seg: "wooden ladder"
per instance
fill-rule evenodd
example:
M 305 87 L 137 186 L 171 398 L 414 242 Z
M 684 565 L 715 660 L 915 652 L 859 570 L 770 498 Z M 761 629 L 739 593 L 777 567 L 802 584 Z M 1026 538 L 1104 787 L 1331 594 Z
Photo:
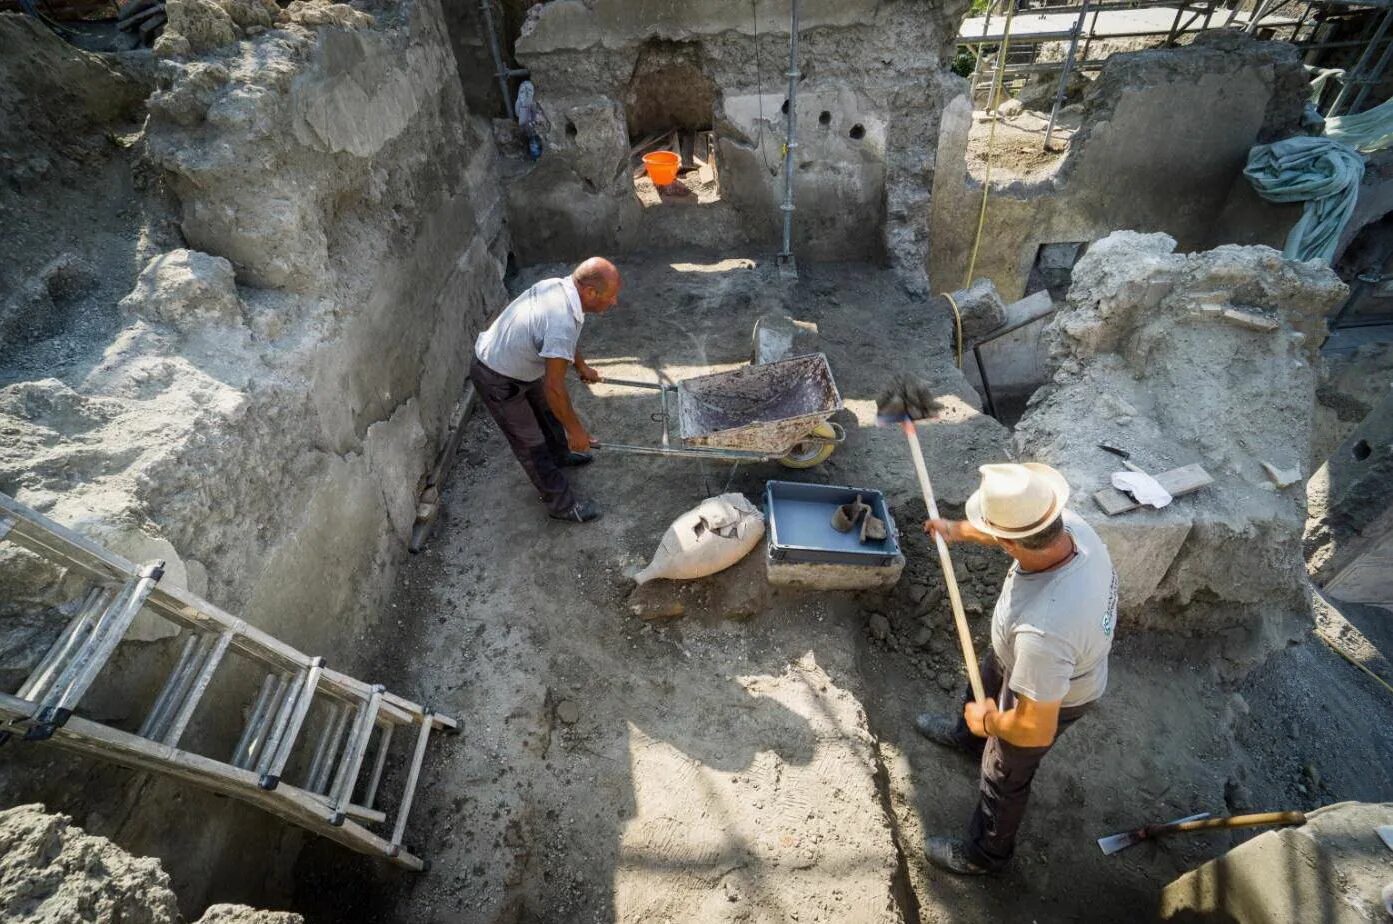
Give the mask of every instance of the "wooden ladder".
M 138 769 L 160 772 L 261 807 L 293 823 L 363 853 L 385 857 L 406 869 L 423 870 L 427 863 L 403 848 L 404 832 L 432 731 L 458 733 L 457 720 L 330 669 L 322 657 L 311 657 L 179 587 L 162 586 L 163 561 L 136 565 L 0 493 L 0 536 L 61 567 L 87 585 L 69 605 L 74 615 L 17 692 L 0 694 L 0 744 L 15 734 Z M 180 626 L 177 662 L 135 733 L 78 714 L 78 708 L 142 608 Z M 239 656 L 264 676 L 246 714 L 240 737 L 227 760 L 217 760 L 178 746 L 228 654 Z M 387 827 L 387 813 L 374 807 L 396 730 L 406 730 L 406 771 L 389 835 L 376 833 L 368 826 Z

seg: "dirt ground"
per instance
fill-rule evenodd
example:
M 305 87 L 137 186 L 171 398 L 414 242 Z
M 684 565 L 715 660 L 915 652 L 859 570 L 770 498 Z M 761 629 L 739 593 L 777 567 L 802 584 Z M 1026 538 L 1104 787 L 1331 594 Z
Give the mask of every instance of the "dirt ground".
M 925 834 L 960 832 L 975 800 L 975 766 L 918 738 L 911 721 L 918 710 L 955 710 L 963 681 L 937 567 L 915 525 L 924 515 L 901 436 L 873 428 L 874 395 L 891 373 L 916 372 L 948 396 L 943 419 L 921 429 L 941 505 L 954 512 L 974 485 L 975 465 L 1007 456 L 1007 431 L 980 413 L 949 355 L 947 318 L 931 317 L 882 270 L 862 265 L 812 265 L 787 289 L 764 262 L 652 256 L 620 264 L 627 283 L 616 313 L 587 322 L 581 348 L 597 370 L 618 378 L 686 377 L 747 362 L 754 318 L 779 307 L 816 324 L 845 401 L 848 440 L 824 466 L 805 472 L 604 454 L 574 477 L 580 491 L 603 505 L 605 518 L 585 526 L 549 522 L 491 420 L 476 413 L 446 496 L 446 512 L 428 549 L 401 571 L 390 618 L 370 644 L 381 650 L 380 683 L 461 717 L 464 733 L 433 748 L 408 833 L 409 845 L 433 861 L 427 874 L 409 875 L 316 841 L 302 853 L 286 903 L 313 921 L 1000 921 L 1149 920 L 1162 885 L 1234 843 L 1227 835 L 1173 839 L 1105 859 L 1093 842 L 1099 835 L 1199 811 L 1306 808 L 1347 799 L 1384 800 L 1393 789 L 1393 699 L 1316 640 L 1288 647 L 1237 685 L 1219 682 L 1208 642 L 1122 632 L 1114 649 L 1109 695 L 1063 739 L 1041 768 L 1015 864 L 999 878 L 958 880 L 929 869 L 921 856 Z M 628 613 L 631 580 L 675 515 L 725 488 L 758 498 L 768 478 L 796 478 L 885 489 L 904 536 L 909 565 L 893 593 L 808 595 L 767 588 L 758 555 L 686 589 L 684 617 L 650 624 Z M 599 440 L 655 442 L 652 393 L 572 384 L 579 410 Z M 979 644 L 1007 561 L 994 552 L 956 556 Z M 526 270 L 514 290 L 559 268 Z
M 1077 105 L 1063 108 L 1058 118 L 1047 150 L 1044 143 L 1049 114 L 1027 110 L 997 121 L 994 138 L 992 134 L 992 121 L 982 112 L 975 113 L 967 148 L 968 175 L 979 182 L 985 177 L 987 157 L 990 151 L 992 177 L 995 182 L 1006 183 L 1015 180 L 1028 182 L 1046 179 L 1054 175 L 1067 155 L 1069 142 L 1080 126 L 1080 110 Z

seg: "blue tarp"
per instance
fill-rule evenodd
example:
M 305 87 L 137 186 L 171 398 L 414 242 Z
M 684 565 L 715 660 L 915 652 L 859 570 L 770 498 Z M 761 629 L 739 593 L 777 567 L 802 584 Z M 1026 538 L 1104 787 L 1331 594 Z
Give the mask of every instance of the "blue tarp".
M 1283 255 L 1290 259 L 1302 261 L 1319 258 L 1328 264 L 1333 258 L 1339 237 L 1353 211 L 1364 170 L 1364 160 L 1352 146 L 1326 137 L 1298 136 L 1267 145 L 1255 146 L 1250 152 L 1244 173 L 1260 196 L 1269 201 L 1284 203 L 1305 202 L 1303 214 L 1287 237 Z
M 1393 99 L 1366 111 L 1352 115 L 1329 117 L 1325 123 L 1325 136 L 1350 145 L 1363 153 L 1371 153 L 1383 149 L 1393 142 Z

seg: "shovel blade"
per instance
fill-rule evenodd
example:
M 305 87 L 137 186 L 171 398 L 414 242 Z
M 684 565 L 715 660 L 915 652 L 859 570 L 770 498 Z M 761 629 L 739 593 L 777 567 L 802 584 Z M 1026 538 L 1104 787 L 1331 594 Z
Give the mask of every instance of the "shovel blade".
M 1112 855 L 1135 844 L 1143 838 L 1140 832 L 1126 832 L 1098 838 L 1097 843 L 1104 855 Z
M 1097 842 L 1102 852 L 1106 855 L 1113 855 L 1148 838 L 1147 829 L 1143 828 L 1133 831 L 1120 833 L 1099 838 Z M 1210 816 L 1210 812 L 1205 812 L 1176 819 L 1166 824 L 1177 824 L 1204 819 Z

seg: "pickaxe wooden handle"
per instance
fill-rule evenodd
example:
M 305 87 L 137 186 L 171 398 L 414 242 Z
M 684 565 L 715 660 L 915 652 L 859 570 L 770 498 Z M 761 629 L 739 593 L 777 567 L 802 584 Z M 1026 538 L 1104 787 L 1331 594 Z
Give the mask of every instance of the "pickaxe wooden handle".
M 945 580 L 968 676 L 975 700 L 981 701 L 986 699 L 976 656 L 947 545 L 943 538 L 935 532 L 934 537 Z M 930 518 L 938 520 L 939 514 L 916 430 L 913 421 L 905 420 L 902 424 Z

